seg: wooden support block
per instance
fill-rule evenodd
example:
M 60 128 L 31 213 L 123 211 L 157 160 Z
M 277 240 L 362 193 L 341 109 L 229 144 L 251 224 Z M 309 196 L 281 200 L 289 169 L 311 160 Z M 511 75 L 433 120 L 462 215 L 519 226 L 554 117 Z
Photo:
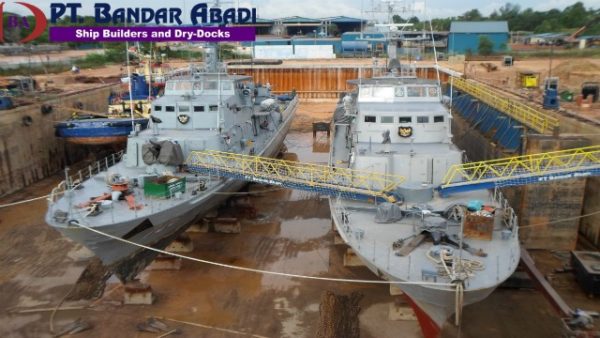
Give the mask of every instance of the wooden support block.
M 179 253 L 188 253 L 192 252 L 194 248 L 193 243 L 189 235 L 185 233 L 183 233 L 171 243 L 167 247 L 164 251 Z
M 390 284 L 390 295 L 393 296 L 399 296 L 404 294 L 404 293 L 398 285 L 392 284 Z
M 394 321 L 413 321 L 418 320 L 412 308 L 408 305 L 401 305 L 394 303 L 390 303 L 389 306 L 388 319 Z
M 334 232 L 334 245 L 343 245 L 347 244 L 345 242 L 339 234 L 338 232 Z
M 154 260 L 145 270 L 152 271 L 169 271 L 180 270 L 182 265 L 182 258 L 178 257 L 168 256 L 159 254 Z
M 207 233 L 209 229 L 208 225 L 205 223 L 194 223 L 196 224 L 192 224 L 186 231 L 188 233 Z
M 360 259 L 354 252 L 352 249 L 348 248 L 343 258 L 343 265 L 347 267 L 356 266 L 364 266 L 364 265 Z
M 237 234 L 241 233 L 241 224 L 237 218 L 217 218 L 214 222 L 213 228 L 215 232 L 220 233 L 228 233 Z
M 153 304 L 154 298 L 151 286 L 148 284 L 143 283 L 138 280 L 136 280 L 125 284 L 124 289 L 124 304 L 133 305 L 149 305 Z

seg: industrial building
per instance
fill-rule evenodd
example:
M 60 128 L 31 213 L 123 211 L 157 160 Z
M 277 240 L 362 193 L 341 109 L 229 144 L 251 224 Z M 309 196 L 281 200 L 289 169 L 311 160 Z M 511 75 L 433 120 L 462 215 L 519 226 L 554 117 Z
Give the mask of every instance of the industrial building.
M 470 22 L 456 21 L 451 23 L 448 41 L 448 54 L 479 54 L 479 44 L 480 38 L 484 36 L 493 42 L 493 52 L 497 52 L 506 50 L 509 40 L 509 27 L 506 21 L 476 21 Z
M 242 24 L 239 26 L 250 26 L 256 28 L 256 34 L 260 36 L 271 35 L 282 37 L 300 36 L 313 37 L 333 37 L 340 36 L 346 32 L 360 32 L 362 27 L 367 22 L 365 20 L 343 16 L 320 18 L 309 18 L 296 16 L 282 18 L 270 19 L 257 18 L 256 23 Z

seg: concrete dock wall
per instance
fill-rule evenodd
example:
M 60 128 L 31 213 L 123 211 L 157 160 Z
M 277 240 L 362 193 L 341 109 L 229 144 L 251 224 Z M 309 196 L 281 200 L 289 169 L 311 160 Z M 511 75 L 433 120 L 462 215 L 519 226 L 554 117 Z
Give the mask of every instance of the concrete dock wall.
M 583 236 L 597 247 L 600 248 L 600 177 L 593 177 L 587 179 L 585 191 L 585 196 L 582 215 L 591 215 L 580 219 L 580 232 Z M 583 120 L 577 120 L 562 114 L 555 113 L 555 115 L 560 121 L 561 134 L 581 135 L 590 140 L 591 144 L 596 145 L 600 144 L 600 126 Z
M 84 147 L 66 144 L 62 139 L 55 137 L 54 123 L 68 118 L 72 112 L 54 107 L 51 113 L 44 114 L 41 110 L 41 104 L 56 105 L 71 107 L 77 102 L 81 102 L 86 110 L 106 112 L 108 103 L 107 99 L 111 90 L 117 90 L 117 85 L 105 85 L 97 88 L 60 95 L 45 101 L 30 105 L 18 107 L 12 110 L 0 111 L 0 196 L 19 190 L 33 183 L 56 173 L 64 168 L 66 164 L 83 159 L 87 155 Z M 23 119 L 31 118 L 32 123 L 28 125 Z

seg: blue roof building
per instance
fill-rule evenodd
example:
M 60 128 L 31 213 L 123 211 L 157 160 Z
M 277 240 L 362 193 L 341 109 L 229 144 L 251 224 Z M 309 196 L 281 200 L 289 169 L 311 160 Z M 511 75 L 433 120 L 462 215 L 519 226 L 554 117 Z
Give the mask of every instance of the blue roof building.
M 448 52 L 451 54 L 479 54 L 479 43 L 480 37 L 485 36 L 489 38 L 493 44 L 493 52 L 497 52 L 506 50 L 509 40 L 509 34 L 508 23 L 505 21 L 481 21 L 465 22 L 457 21 L 451 23 L 448 41 Z

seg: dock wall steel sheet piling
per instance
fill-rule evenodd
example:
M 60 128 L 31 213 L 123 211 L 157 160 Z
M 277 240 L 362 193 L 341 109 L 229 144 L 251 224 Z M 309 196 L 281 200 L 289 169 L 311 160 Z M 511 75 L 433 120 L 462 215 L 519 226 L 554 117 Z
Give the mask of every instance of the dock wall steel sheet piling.
M 0 196 L 19 190 L 42 179 L 50 176 L 63 169 L 67 163 L 83 159 L 86 155 L 82 148 L 66 144 L 62 139 L 55 137 L 54 124 L 69 117 L 72 112 L 54 107 L 51 113 L 43 114 L 41 110 L 41 104 L 71 107 L 77 102 L 81 102 L 85 109 L 101 112 L 106 112 L 108 104 L 108 97 L 111 90 L 116 90 L 119 85 L 103 85 L 103 86 L 91 89 L 63 94 L 54 95 L 48 99 L 28 105 L 0 112 Z M 32 118 L 32 123 L 26 126 L 23 122 L 26 117 Z
M 228 67 L 228 73 L 243 74 L 253 76 L 256 82 L 264 83 L 269 82 L 274 92 L 278 94 L 288 93 L 295 89 L 301 99 L 310 100 L 335 100 L 343 93 L 351 90 L 352 86 L 348 84 L 348 80 L 354 80 L 360 77 L 369 78 L 374 75 L 378 76 L 383 75 L 385 71 L 382 67 L 374 68 L 370 66 L 342 65 L 316 65 L 308 64 L 306 65 L 256 66 L 244 65 L 236 65 Z M 437 79 L 435 68 L 428 67 L 418 67 L 417 76 L 422 78 Z M 444 73 L 439 73 L 443 81 L 447 80 L 448 75 Z

